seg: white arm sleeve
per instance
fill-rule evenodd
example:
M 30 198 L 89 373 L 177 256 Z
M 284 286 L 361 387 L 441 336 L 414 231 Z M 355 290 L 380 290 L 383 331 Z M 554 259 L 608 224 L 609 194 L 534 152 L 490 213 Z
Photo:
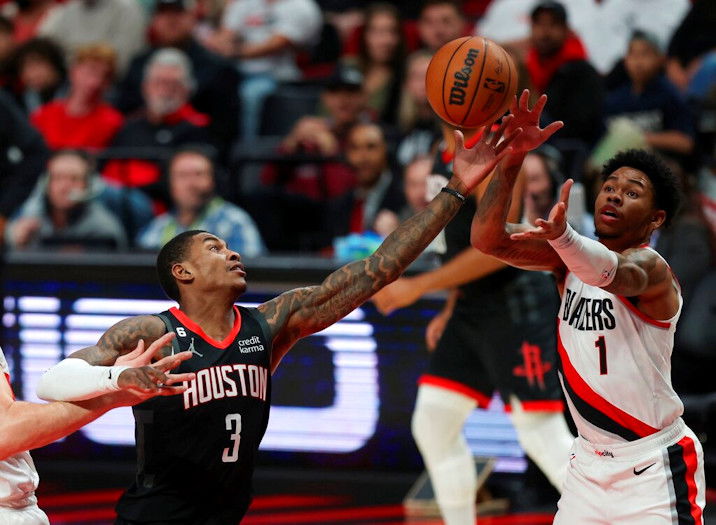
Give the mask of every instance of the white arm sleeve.
M 618 255 L 599 242 L 580 235 L 567 223 L 566 231 L 556 239 L 548 241 L 566 265 L 568 269 L 587 285 L 602 287 L 609 285 L 614 279 L 618 265 Z
M 81 359 L 75 358 L 67 358 L 49 369 L 41 376 L 36 389 L 37 396 L 41 399 L 49 401 L 78 401 L 93 398 L 119 389 L 117 382 L 121 372 L 130 367 L 126 366 L 94 366 Z

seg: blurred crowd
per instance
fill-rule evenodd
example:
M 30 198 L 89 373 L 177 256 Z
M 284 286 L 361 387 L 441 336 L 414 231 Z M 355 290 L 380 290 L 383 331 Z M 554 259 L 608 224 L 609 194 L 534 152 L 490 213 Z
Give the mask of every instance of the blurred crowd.
M 154 249 L 179 232 L 193 227 L 214 230 L 245 256 L 287 252 L 331 254 L 337 239 L 371 232 L 382 237 L 423 206 L 433 159 L 449 129 L 436 119 L 426 99 L 425 73 L 433 52 L 449 40 L 468 35 L 482 35 L 504 45 L 520 66 L 520 88 L 549 95 L 544 121 L 564 120 L 565 128 L 526 161 L 525 221 L 547 214 L 561 182 L 570 176 L 579 183 L 573 219 L 579 230 L 590 235 L 590 207 L 601 164 L 618 149 L 643 147 L 658 151 L 681 176 L 688 202 L 672 228 L 653 241 L 675 268 L 689 303 L 713 268 L 713 234 L 716 224 L 716 20 L 713 0 L 561 0 L 434 0 L 373 3 L 347 0 L 0 0 L 0 236 L 10 249 L 81 247 L 89 249 Z

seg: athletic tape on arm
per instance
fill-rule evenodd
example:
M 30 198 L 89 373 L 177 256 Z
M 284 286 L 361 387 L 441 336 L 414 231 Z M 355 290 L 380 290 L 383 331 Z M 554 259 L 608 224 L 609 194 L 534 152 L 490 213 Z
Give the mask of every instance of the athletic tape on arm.
M 81 359 L 73 358 L 67 358 L 49 369 L 41 377 L 37 386 L 37 394 L 39 398 L 49 401 L 77 401 L 89 399 L 114 391 L 119 390 L 118 379 L 121 372 L 132 367 L 124 366 L 94 366 Z
M 564 262 L 569 270 L 586 284 L 599 287 L 608 286 L 614 279 L 618 265 L 618 255 L 599 242 L 580 235 L 568 224 L 565 231 L 559 238 L 548 241 Z

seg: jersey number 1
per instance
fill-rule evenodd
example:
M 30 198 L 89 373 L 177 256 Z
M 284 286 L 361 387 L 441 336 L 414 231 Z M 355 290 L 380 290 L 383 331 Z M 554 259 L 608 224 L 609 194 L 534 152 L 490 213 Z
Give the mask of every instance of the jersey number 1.
M 600 336 L 595 342 L 595 346 L 599 351 L 599 355 L 600 375 L 606 375 L 608 371 L 607 370 L 607 365 L 606 344 L 604 336 Z
M 226 426 L 226 430 L 232 432 L 229 437 L 233 444 L 223 450 L 222 459 L 223 462 L 236 462 L 238 459 L 238 454 L 241 436 L 240 435 L 242 427 L 241 422 L 241 415 L 237 413 L 227 414 L 225 420 Z

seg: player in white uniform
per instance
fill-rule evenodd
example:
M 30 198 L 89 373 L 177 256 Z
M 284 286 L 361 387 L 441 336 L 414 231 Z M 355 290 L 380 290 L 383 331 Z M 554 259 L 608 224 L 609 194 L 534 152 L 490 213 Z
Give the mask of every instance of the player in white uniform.
M 591 524 L 610 525 L 679 525 L 702 524 L 705 486 L 702 449 L 697 439 L 680 417 L 684 409 L 670 382 L 670 363 L 675 329 L 682 305 L 680 289 L 665 260 L 646 245 L 654 231 L 671 220 L 679 205 L 678 181 L 657 157 L 640 149 L 619 153 L 604 166 L 602 186 L 595 203 L 595 229 L 599 242 L 580 236 L 565 222 L 571 181 L 564 185 L 560 199 L 547 220 L 538 220 L 535 227 L 505 223 L 514 184 L 523 159 L 539 125 L 536 118 L 546 98 L 541 98 L 530 112 L 527 91 L 511 109 L 515 116 L 509 125 L 523 127 L 523 132 L 512 145 L 514 153 L 503 160 L 480 202 L 471 233 L 473 246 L 510 264 L 528 269 L 553 271 L 557 275 L 562 299 L 559 315 L 558 345 L 561 363 L 560 379 L 579 434 L 573 446 L 568 472 L 554 523 L 561 525 Z
M 155 352 L 171 340 L 172 334 L 167 334 L 145 350 L 142 343 L 118 365 L 111 367 L 83 366 L 69 384 L 60 386 L 76 402 L 56 402 L 41 404 L 16 401 L 10 386 L 10 371 L 4 355 L 0 348 L 0 525 L 43 525 L 49 523 L 46 515 L 37 505 L 35 492 L 40 479 L 28 450 L 43 446 L 71 433 L 115 407 L 133 405 L 155 396 L 179 394 L 186 390 L 185 386 L 163 387 L 191 379 L 193 374 L 167 375 L 163 373 L 191 357 L 190 352 L 183 352 L 147 366 Z

